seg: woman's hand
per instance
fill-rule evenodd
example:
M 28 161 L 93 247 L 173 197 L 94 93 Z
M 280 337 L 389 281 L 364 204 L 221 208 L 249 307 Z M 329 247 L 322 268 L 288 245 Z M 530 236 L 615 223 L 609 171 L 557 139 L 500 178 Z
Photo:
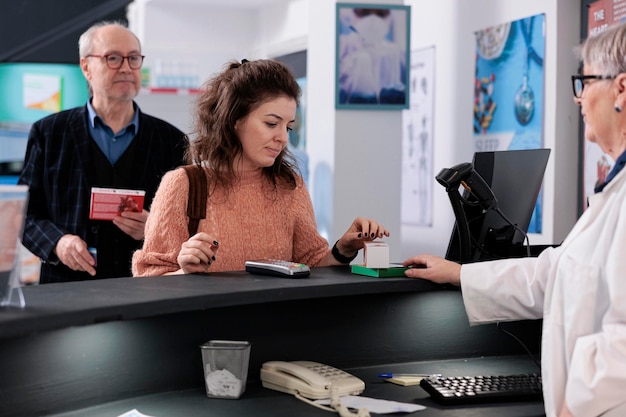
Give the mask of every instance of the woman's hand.
M 389 237 L 390 235 L 389 231 L 384 227 L 374 220 L 363 217 L 357 217 L 345 233 L 336 243 L 339 253 L 347 258 L 354 256 L 358 251 L 364 247 L 365 242 L 372 241 L 378 238 Z
M 215 261 L 219 244 L 216 239 L 202 232 L 191 237 L 182 244 L 177 260 L 183 274 L 202 273 L 207 273 L 213 261 Z
M 426 279 L 439 284 L 447 284 L 460 285 L 460 275 L 461 265 L 455 262 L 449 261 L 437 256 L 431 255 L 418 255 L 403 261 L 403 266 L 410 268 L 404 272 L 407 277 Z

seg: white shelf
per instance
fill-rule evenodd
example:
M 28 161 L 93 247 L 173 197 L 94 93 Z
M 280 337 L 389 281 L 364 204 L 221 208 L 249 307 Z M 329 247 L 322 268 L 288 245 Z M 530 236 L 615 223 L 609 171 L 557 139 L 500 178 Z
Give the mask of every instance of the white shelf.
M 183 95 L 183 96 L 190 95 L 199 94 L 201 90 L 198 88 L 178 88 L 156 87 L 142 87 L 140 91 L 141 94 L 162 94 Z

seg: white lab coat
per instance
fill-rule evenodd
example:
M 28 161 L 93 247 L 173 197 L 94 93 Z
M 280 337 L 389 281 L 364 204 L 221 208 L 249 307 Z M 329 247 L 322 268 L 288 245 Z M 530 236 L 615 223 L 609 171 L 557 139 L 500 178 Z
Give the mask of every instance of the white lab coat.
M 564 398 L 574 417 L 593 417 L 620 410 L 616 415 L 626 416 L 626 168 L 605 187 L 604 191 L 591 197 L 589 206 L 560 247 L 547 249 L 537 258 L 510 259 L 462 265 L 461 284 L 466 311 L 472 325 L 500 321 L 543 318 L 542 349 L 542 372 L 546 413 L 548 417 L 558 416 Z

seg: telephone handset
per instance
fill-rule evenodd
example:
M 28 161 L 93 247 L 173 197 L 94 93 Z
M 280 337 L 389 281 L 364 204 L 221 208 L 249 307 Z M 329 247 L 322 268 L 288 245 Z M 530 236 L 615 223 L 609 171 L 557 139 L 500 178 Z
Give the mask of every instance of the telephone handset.
M 352 395 L 359 395 L 365 390 L 365 383 L 358 378 L 344 371 L 317 362 L 305 361 L 284 362 L 280 361 L 270 361 L 263 364 L 260 375 L 263 387 L 291 394 L 296 394 L 309 399 L 324 399 L 331 398 L 331 387 L 336 390 L 339 396 Z

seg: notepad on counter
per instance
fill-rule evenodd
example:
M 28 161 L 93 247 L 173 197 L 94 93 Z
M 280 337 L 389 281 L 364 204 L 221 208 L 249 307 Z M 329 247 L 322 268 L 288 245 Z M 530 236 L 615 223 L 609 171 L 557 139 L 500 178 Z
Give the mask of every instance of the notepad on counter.
M 351 267 L 351 272 L 355 274 L 376 277 L 405 277 L 404 273 L 409 267 L 398 266 L 394 264 L 387 268 L 369 268 L 363 265 L 357 264 L 353 264 Z
M 406 386 L 408 386 L 419 385 L 421 380 L 423 379 L 423 377 L 409 376 L 395 376 L 391 378 L 386 378 L 385 381 L 393 383 L 397 385 Z

